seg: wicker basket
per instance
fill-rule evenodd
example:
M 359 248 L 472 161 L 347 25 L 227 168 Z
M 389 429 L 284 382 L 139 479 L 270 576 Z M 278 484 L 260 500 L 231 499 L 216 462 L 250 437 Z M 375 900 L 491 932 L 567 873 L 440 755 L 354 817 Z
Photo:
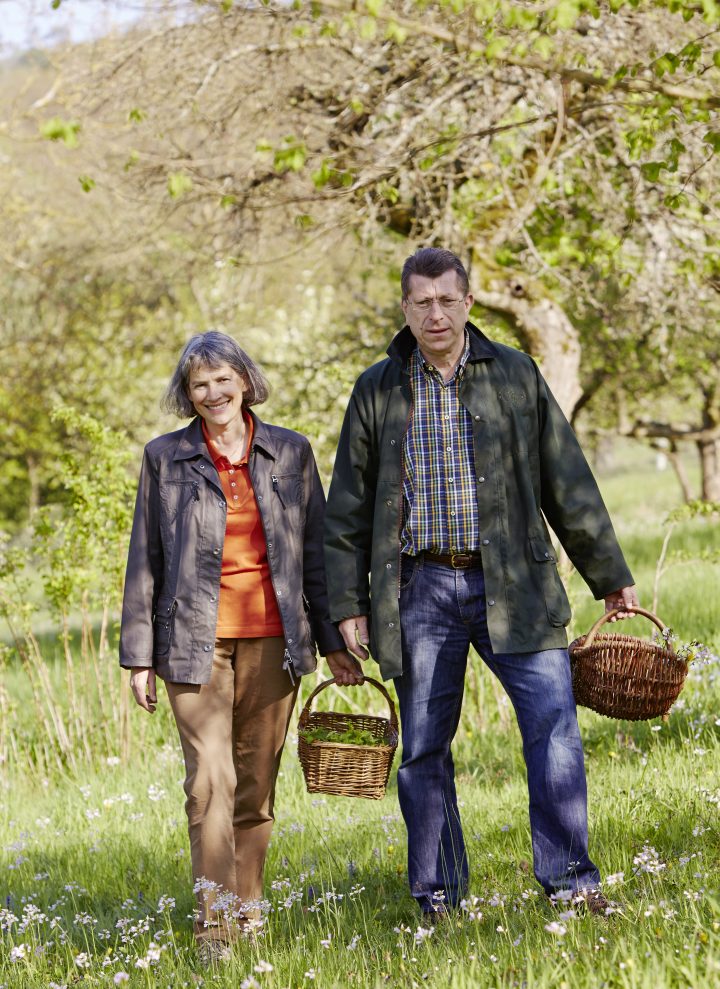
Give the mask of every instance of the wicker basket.
M 317 694 L 335 682 L 334 678 L 324 681 L 309 696 L 300 714 L 298 724 L 298 753 L 308 792 L 376 799 L 380 799 L 384 796 L 391 765 L 398 740 L 398 722 L 394 704 L 387 691 L 381 683 L 366 677 L 363 682 L 371 684 L 381 692 L 389 704 L 390 719 L 361 714 L 310 711 L 311 704 Z M 342 732 L 350 728 L 367 729 L 375 738 L 384 741 L 379 745 L 359 745 L 321 741 L 308 742 L 302 736 L 303 730 L 321 728 Z
M 662 716 L 666 721 L 671 707 L 682 689 L 688 670 L 688 663 L 677 657 L 669 645 L 650 642 L 624 634 L 598 634 L 600 627 L 621 611 L 630 611 L 648 618 L 663 632 L 665 627 L 659 619 L 650 612 L 638 607 L 628 607 L 607 612 L 593 625 L 588 634 L 573 641 L 569 648 L 572 670 L 573 689 L 576 703 L 612 718 L 640 721 Z

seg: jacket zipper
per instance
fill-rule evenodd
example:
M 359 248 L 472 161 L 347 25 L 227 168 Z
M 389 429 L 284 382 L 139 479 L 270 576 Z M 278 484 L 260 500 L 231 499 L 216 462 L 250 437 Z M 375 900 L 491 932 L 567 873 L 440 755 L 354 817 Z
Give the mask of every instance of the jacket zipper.
M 287 647 L 284 652 L 284 656 L 283 669 L 287 670 L 292 685 L 294 686 L 297 681 L 294 669 L 294 663 Z
M 278 479 L 277 475 L 273 474 L 271 476 L 273 490 L 278 497 L 283 510 L 286 510 L 286 506 L 279 491 L 278 484 Z

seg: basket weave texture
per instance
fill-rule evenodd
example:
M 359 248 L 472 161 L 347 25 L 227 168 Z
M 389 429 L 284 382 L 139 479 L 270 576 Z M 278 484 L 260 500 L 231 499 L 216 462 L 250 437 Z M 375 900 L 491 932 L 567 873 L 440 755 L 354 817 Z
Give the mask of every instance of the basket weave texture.
M 320 684 L 307 699 L 298 720 L 298 753 L 308 792 L 375 799 L 381 799 L 385 793 L 390 770 L 398 740 L 398 722 L 394 703 L 382 684 L 371 678 L 365 677 L 364 682 L 372 685 L 383 694 L 390 708 L 390 718 L 362 714 L 310 711 L 311 704 L 317 694 L 336 681 L 332 678 Z M 341 732 L 351 728 L 366 730 L 383 743 L 378 745 L 360 745 L 320 741 L 309 742 L 302 737 L 303 730 L 321 728 Z
M 572 671 L 572 682 L 576 703 L 612 718 L 639 721 L 661 716 L 666 719 L 683 686 L 688 670 L 688 663 L 677 656 L 669 645 L 651 642 L 623 634 L 598 633 L 603 624 L 621 611 L 632 611 L 653 621 L 661 631 L 666 631 L 666 626 L 652 613 L 638 607 L 629 607 L 609 612 L 601 617 L 586 635 L 575 639 L 569 647 Z

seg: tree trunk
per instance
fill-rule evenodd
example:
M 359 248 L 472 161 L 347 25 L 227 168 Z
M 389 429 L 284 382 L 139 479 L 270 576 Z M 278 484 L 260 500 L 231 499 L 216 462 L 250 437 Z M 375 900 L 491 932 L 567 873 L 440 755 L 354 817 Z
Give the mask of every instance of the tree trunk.
M 565 415 L 570 418 L 582 392 L 580 381 L 581 348 L 578 333 L 560 305 L 546 295 L 542 289 L 520 273 L 508 271 L 491 273 L 484 285 L 476 291 L 475 298 L 480 305 L 511 319 L 526 350 L 539 364 L 543 374 Z
M 698 439 L 697 446 L 700 458 L 702 475 L 702 492 L 701 496 L 703 500 L 720 503 L 720 438 L 711 438 L 707 439 Z
M 688 503 L 693 500 L 693 491 L 682 460 L 678 451 L 676 444 L 672 443 L 669 449 L 665 452 L 673 468 L 683 494 L 684 501 Z

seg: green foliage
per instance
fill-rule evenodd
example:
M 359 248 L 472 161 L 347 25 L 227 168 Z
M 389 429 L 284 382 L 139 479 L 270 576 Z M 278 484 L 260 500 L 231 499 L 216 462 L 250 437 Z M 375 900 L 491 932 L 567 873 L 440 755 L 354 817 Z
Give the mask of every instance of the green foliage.
M 273 149 L 258 146 L 258 150 L 272 150 L 274 169 L 282 175 L 285 171 L 298 172 L 302 170 L 307 158 L 307 148 L 304 142 L 297 139 L 292 136 L 286 136 L 278 147 Z
M 78 136 L 82 128 L 81 122 L 74 120 L 68 120 L 58 117 L 54 117 L 40 125 L 40 132 L 43 137 L 52 141 L 61 141 L 69 148 L 73 149 L 78 147 L 79 141 Z
M 320 727 L 303 729 L 299 734 L 309 743 L 318 742 L 328 742 L 336 744 L 343 744 L 363 746 L 381 746 L 385 744 L 384 740 L 375 736 L 371 731 L 354 726 L 350 726 L 344 730 Z
M 167 191 L 172 198 L 178 198 L 189 192 L 193 187 L 193 180 L 188 174 L 181 172 L 173 172 L 168 175 L 167 184 Z
M 58 479 L 67 496 L 66 508 L 60 513 L 49 507 L 40 509 L 35 517 L 32 553 L 38 563 L 46 598 L 58 615 L 65 615 L 81 606 L 119 606 L 125 563 L 125 554 L 132 518 L 134 482 L 127 469 L 130 453 L 126 437 L 73 408 L 60 406 L 51 413 L 51 421 L 61 423 L 68 435 L 82 438 L 82 453 L 68 452 L 61 457 Z

